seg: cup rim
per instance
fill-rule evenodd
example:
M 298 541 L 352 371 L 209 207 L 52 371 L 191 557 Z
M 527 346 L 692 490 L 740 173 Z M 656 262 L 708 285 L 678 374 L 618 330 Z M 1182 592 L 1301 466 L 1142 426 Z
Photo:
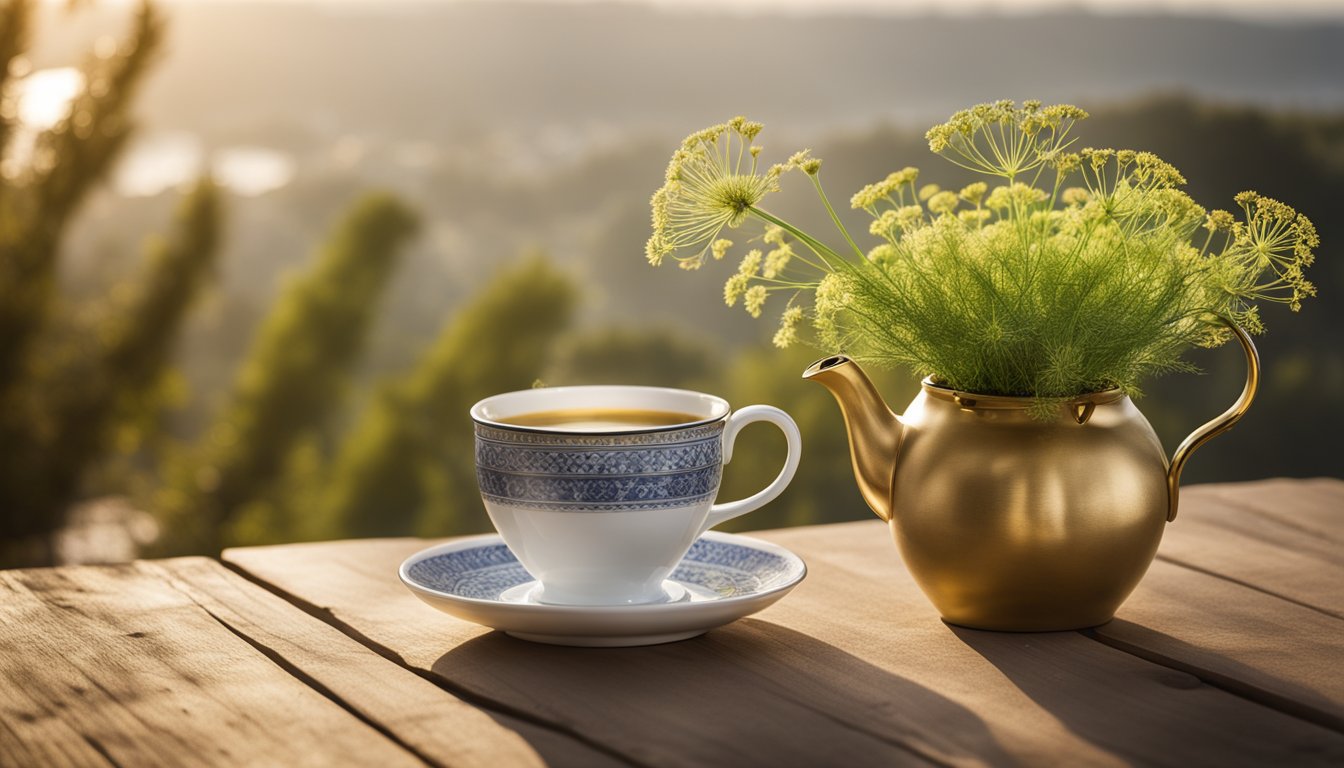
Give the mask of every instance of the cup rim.
M 544 387 L 500 393 L 481 399 L 470 408 L 470 416 L 476 424 L 513 432 L 579 436 L 603 436 L 632 435 L 671 432 L 713 424 L 726 419 L 732 409 L 724 398 L 698 391 L 686 389 L 638 385 L 574 385 L 572 386 Z M 712 414 L 702 419 L 674 424 L 599 431 L 579 431 L 553 427 L 516 425 L 488 417 L 485 412 L 492 405 L 506 398 L 534 398 L 539 396 L 531 393 L 545 393 L 558 396 L 577 393 L 600 395 L 604 392 L 611 393 L 632 391 L 647 395 L 658 395 L 694 399 L 709 403 Z

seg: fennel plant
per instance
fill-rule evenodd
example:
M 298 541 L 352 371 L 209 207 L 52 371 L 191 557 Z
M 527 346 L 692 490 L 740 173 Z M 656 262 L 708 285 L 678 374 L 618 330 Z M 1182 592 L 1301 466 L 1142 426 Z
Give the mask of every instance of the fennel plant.
M 955 191 L 919 184 L 917 168 L 900 169 L 854 193 L 850 205 L 871 215 L 866 248 L 842 224 L 820 182 L 821 161 L 805 150 L 765 170 L 759 165 L 761 124 L 740 118 L 691 134 L 671 158 L 663 185 L 652 197 L 653 232 L 645 253 L 654 266 L 669 258 L 688 270 L 725 257 L 734 244 L 722 234 L 752 221 L 763 229 L 724 286 L 724 300 L 759 318 L 770 296 L 784 297 L 775 344 L 783 348 L 798 341 L 806 319 L 815 333 L 807 340 L 828 351 L 841 351 L 868 362 L 902 366 L 954 389 L 985 394 L 1064 398 L 1113 387 L 1137 395 L 1144 376 L 1193 368 L 1181 355 L 1193 346 L 1218 346 L 1231 336 L 1221 317 L 1262 333 L 1258 302 L 1287 302 L 1295 312 L 1316 289 L 1303 277 L 1319 241 L 1312 223 L 1289 206 L 1249 191 L 1235 196 L 1240 215 L 1202 208 L 1179 188 L 1186 182 L 1176 169 L 1150 152 L 1090 148 L 1072 151 L 1074 124 L 1088 115 L 1076 106 L 1002 101 L 963 110 L 925 134 L 932 152 L 988 178 Z M 809 179 L 838 231 L 838 244 L 830 244 L 764 209 L 760 202 L 795 170 Z

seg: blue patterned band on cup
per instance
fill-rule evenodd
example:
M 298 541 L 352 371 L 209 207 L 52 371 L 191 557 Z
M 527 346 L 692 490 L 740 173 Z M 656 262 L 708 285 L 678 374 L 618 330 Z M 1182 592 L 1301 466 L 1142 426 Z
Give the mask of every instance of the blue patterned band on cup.
M 713 500 L 722 476 L 722 438 L 723 420 L 684 429 L 624 434 L 555 434 L 503 429 L 476 424 L 476 466 L 481 494 L 489 501 L 534 510 L 569 511 L 628 511 L 681 507 Z

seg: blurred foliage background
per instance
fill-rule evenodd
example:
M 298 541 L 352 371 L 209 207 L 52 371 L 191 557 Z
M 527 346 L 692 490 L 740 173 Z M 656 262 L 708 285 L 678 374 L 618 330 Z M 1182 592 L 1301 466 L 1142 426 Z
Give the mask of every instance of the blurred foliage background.
M 926 179 L 954 188 L 970 179 L 927 152 L 921 129 L 959 107 L 994 98 L 1073 100 L 1094 113 L 1079 129 L 1085 145 L 1149 148 L 1180 167 L 1201 204 L 1223 208 L 1244 187 L 1286 200 L 1316 220 L 1324 244 L 1312 277 L 1322 294 L 1297 316 L 1269 308 L 1262 396 L 1238 430 L 1203 449 L 1186 473 L 1187 482 L 1344 474 L 1338 438 L 1344 428 L 1344 267 L 1337 205 L 1344 195 L 1344 22 L 1095 15 L 1072 11 L 1012 16 L 772 15 L 621 4 L 437 3 L 229 3 L 140 5 L 0 1 L 0 566 L 119 560 L 143 554 L 213 553 L 226 546 L 357 536 L 462 534 L 490 529 L 475 490 L 468 406 L 483 396 L 534 384 L 643 383 L 711 390 L 738 405 L 767 402 L 791 412 L 805 436 L 799 476 L 778 503 L 727 526 L 738 530 L 866 518 L 868 513 L 852 482 L 842 422 L 830 396 L 798 375 L 823 350 L 771 349 L 772 325 L 721 305 L 722 269 L 686 274 L 646 266 L 647 199 L 681 135 L 739 112 L 767 121 L 766 152 L 812 146 L 836 198 L 905 165 L 921 165 Z M 1244 377 L 1239 353 L 1225 348 L 1193 355 L 1208 374 L 1155 380 L 1140 405 L 1169 448 L 1235 398 Z M 744 433 L 721 494 L 742 497 L 772 478 L 783 458 L 782 437 L 765 428 Z M 825 232 L 805 185 L 787 185 L 779 203 L 800 223 Z M 876 378 L 897 411 L 917 390 L 910 376 L 893 370 Z

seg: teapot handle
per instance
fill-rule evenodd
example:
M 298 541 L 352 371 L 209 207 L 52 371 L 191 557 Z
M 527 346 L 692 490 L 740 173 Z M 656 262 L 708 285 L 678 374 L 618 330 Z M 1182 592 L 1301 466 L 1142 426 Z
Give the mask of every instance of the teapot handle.
M 1222 414 L 1197 429 L 1182 441 L 1172 457 L 1167 476 L 1169 499 L 1167 522 L 1174 521 L 1178 508 L 1179 482 L 1183 466 L 1193 452 L 1207 441 L 1231 428 L 1249 409 L 1258 388 L 1260 373 L 1260 362 L 1256 348 L 1247 332 L 1229 318 L 1218 315 L 1218 320 L 1229 328 L 1240 343 L 1247 360 L 1247 376 L 1244 388 L 1238 400 Z

